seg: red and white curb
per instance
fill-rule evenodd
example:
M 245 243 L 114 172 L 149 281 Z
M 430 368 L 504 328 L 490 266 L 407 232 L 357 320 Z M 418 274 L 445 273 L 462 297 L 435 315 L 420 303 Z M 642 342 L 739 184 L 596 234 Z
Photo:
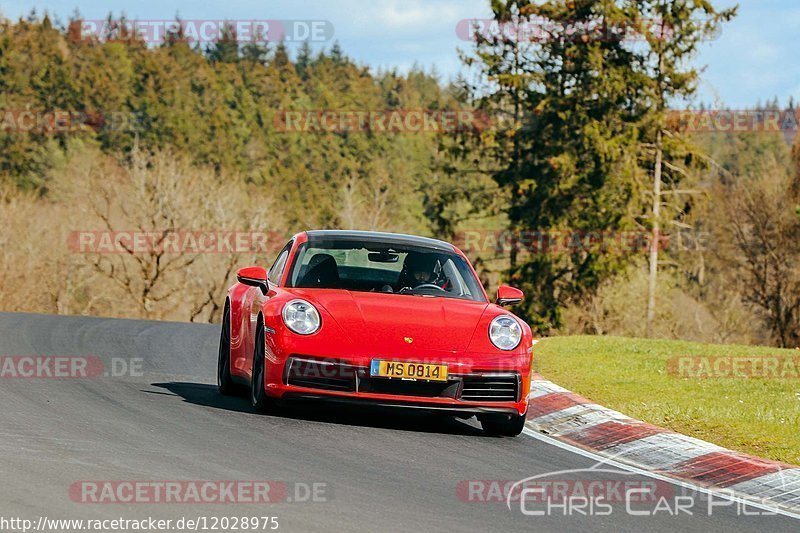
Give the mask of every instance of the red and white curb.
M 527 429 L 546 435 L 606 459 L 644 471 L 729 495 L 741 500 L 769 506 L 800 515 L 800 467 L 760 458 L 728 450 L 716 445 L 633 419 L 625 415 L 594 403 L 535 374 L 531 385 L 530 402 L 526 423 Z

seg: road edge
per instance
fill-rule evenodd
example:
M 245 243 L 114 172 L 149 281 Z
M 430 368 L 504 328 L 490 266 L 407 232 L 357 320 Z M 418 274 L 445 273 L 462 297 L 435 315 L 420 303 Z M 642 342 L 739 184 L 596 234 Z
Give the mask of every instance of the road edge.
M 767 505 L 793 513 L 800 513 L 800 467 L 732 451 L 708 442 L 634 419 L 621 413 L 597 404 L 534 373 L 529 394 L 530 403 L 526 423 L 528 429 L 615 462 L 726 494 L 745 501 L 750 501 L 760 506 Z

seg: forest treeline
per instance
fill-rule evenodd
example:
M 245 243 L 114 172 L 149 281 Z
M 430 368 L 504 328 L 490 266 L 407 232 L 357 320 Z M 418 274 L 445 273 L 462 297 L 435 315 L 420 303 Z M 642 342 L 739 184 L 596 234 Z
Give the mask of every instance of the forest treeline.
M 38 15 L 0 23 L 0 246 L 0 301 L 4 310 L 214 321 L 236 267 L 271 262 L 271 253 L 88 253 L 69 246 L 75 232 L 231 230 L 268 232 L 283 237 L 307 228 L 352 228 L 400 231 L 434 236 L 463 244 L 489 287 L 508 281 L 526 290 L 527 301 L 517 309 L 540 333 L 581 332 L 800 346 L 800 166 L 788 132 L 686 132 L 666 119 L 676 103 L 694 98 L 698 72 L 687 65 L 702 40 L 736 14 L 703 3 L 630 1 L 626 2 L 492 2 L 496 23 L 520 25 L 543 17 L 575 23 L 603 20 L 634 29 L 645 18 L 669 24 L 669 37 L 647 34 L 636 40 L 550 37 L 533 42 L 515 38 L 514 32 L 481 32 L 463 56 L 465 75 L 448 83 L 424 69 L 376 71 L 357 64 L 336 44 L 325 50 L 305 45 L 292 52 L 280 43 L 240 42 L 231 30 L 207 46 L 189 45 L 177 33 L 156 46 L 111 23 L 105 35 L 82 35 L 78 17 L 63 23 Z M 287 131 L 278 124 L 287 111 L 471 113 L 489 118 L 477 126 L 441 132 L 353 130 Z M 754 109 L 771 110 L 779 105 L 754 98 Z

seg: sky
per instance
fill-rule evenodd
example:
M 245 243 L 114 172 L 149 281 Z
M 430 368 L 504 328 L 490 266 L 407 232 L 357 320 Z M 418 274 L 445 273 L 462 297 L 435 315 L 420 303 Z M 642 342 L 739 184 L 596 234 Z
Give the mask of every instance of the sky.
M 27 14 L 34 6 L 40 13 L 46 10 L 64 20 L 77 9 L 85 19 L 103 19 L 110 12 L 116 15 L 123 13 L 130 19 L 147 20 L 169 20 L 178 15 L 185 20 L 274 20 L 327 21 L 345 53 L 360 63 L 376 68 L 395 68 L 404 71 L 417 64 L 429 70 L 434 69 L 445 82 L 461 70 L 457 49 L 469 50 L 470 43 L 459 38 L 455 29 L 460 20 L 490 18 L 489 0 L 227 0 L 217 3 L 207 0 L 141 0 L 117 3 L 94 0 L 37 0 L 33 2 L 1 0 L 0 15 L 14 19 Z M 696 66 L 704 66 L 698 100 L 710 105 L 743 108 L 777 97 L 783 105 L 792 97 L 800 101 L 800 0 L 740 0 L 739 16 L 725 26 L 717 38 L 704 44 L 695 61 Z M 732 0 L 711 0 L 719 8 L 736 5 Z M 313 44 L 316 48 L 332 46 L 332 40 Z

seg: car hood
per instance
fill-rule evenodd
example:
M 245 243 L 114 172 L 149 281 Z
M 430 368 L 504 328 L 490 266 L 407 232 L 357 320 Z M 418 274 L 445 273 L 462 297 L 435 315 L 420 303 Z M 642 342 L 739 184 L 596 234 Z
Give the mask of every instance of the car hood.
M 438 352 L 465 352 L 488 303 L 450 298 L 318 289 L 314 290 L 296 290 L 297 294 L 320 306 L 331 319 L 338 324 L 359 350 L 367 350 L 377 353 L 395 354 L 400 353 L 411 355 Z

